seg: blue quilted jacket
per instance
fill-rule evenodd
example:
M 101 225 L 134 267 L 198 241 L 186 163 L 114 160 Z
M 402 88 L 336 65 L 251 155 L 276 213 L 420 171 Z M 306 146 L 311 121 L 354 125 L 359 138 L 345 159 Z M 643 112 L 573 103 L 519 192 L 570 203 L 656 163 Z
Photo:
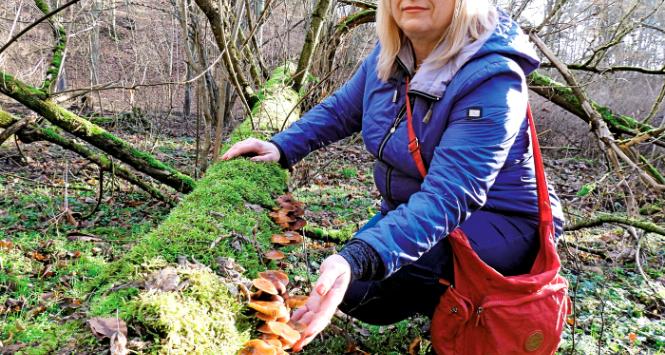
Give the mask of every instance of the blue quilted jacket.
M 442 68 L 426 61 L 413 76 L 414 56 L 408 41 L 403 45 L 396 61 L 394 74 L 386 83 L 377 78 L 376 67 L 379 49 L 375 48 L 348 82 L 336 92 L 311 110 L 289 128 L 273 137 L 272 141 L 279 147 L 288 166 L 293 165 L 312 151 L 360 131 L 367 149 L 376 159 L 374 174 L 375 183 L 383 198 L 382 211 L 386 216 L 375 226 L 359 233 L 356 237 L 370 245 L 382 259 L 386 277 L 401 267 L 413 262 L 479 209 L 537 219 L 538 215 L 534 169 L 526 113 L 528 88 L 524 77 L 540 65 L 536 54 L 517 24 L 501 12 L 495 29 L 466 47 L 455 59 Z M 428 174 L 422 179 L 407 148 L 408 144 L 405 109 L 405 79 L 411 77 L 409 96 L 412 103 L 414 126 Z M 561 234 L 563 218 L 559 200 L 550 187 L 550 192 L 557 236 Z

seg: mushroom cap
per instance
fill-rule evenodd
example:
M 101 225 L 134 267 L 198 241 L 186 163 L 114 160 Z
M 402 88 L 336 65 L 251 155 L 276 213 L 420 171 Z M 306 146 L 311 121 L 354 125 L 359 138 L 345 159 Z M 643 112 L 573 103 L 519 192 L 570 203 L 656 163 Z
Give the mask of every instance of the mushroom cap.
M 295 321 L 289 321 L 287 324 L 292 328 L 299 332 L 303 332 L 306 328 L 306 325 L 303 323 Z
M 291 295 L 293 296 L 289 296 L 286 300 L 286 303 L 289 308 L 294 309 L 302 307 L 307 301 L 309 297 L 308 296 L 300 295 Z
M 261 313 L 263 313 L 271 317 L 279 318 L 281 317 L 288 316 L 289 313 L 285 306 L 283 302 L 275 301 L 251 301 L 247 306 Z
M 285 340 L 288 345 L 292 345 L 296 343 L 300 338 L 300 333 L 287 324 L 285 323 L 271 321 L 266 323 L 268 327 L 273 333 L 278 335 Z
M 284 233 L 284 236 L 289 240 L 290 244 L 299 244 L 303 242 L 303 237 L 299 233 L 292 231 L 288 231 Z
M 260 339 L 253 339 L 248 341 L 244 344 L 244 348 L 239 351 L 238 355 L 276 355 L 278 352 L 276 347 Z
M 263 255 L 266 259 L 273 260 L 280 260 L 284 258 L 285 258 L 285 254 L 283 252 L 276 250 L 270 250 Z
M 256 317 L 261 320 L 266 322 L 269 321 L 273 321 L 277 320 L 277 317 L 272 316 L 259 312 L 257 314 L 256 312 Z
M 288 245 L 292 242 L 291 241 L 287 236 L 280 234 L 273 234 L 271 238 L 271 242 L 274 244 L 284 245 Z
M 276 295 L 279 293 L 272 281 L 264 278 L 258 278 L 253 280 L 252 279 L 252 284 L 258 289 L 264 292 L 272 295 Z
M 277 270 L 267 270 L 269 271 L 260 272 L 259 275 L 260 277 L 271 281 L 279 293 L 281 294 L 286 292 L 286 286 L 288 285 L 289 281 L 288 275 L 281 271 Z

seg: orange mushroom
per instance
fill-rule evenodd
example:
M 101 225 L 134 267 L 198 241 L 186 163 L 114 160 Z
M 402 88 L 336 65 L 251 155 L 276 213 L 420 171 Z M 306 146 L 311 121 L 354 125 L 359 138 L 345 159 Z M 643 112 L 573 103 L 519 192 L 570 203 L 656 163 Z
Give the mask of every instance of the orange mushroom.
M 280 234 L 273 234 L 271 238 L 271 242 L 274 244 L 283 245 L 289 245 L 291 242 L 290 238 L 287 237 L 287 236 Z
M 306 329 L 306 325 L 302 323 L 295 321 L 289 321 L 287 324 L 291 327 L 297 331 L 301 333 Z
M 252 339 L 245 343 L 243 349 L 240 350 L 238 354 L 241 355 L 275 355 L 278 353 L 277 348 L 270 344 L 269 344 L 262 340 L 258 339 Z
M 269 271 L 260 272 L 259 275 L 260 277 L 271 281 L 276 288 L 280 295 L 286 291 L 286 286 L 288 285 L 289 281 L 288 275 L 281 271 L 277 270 L 267 270 Z
M 266 323 L 268 327 L 272 333 L 278 335 L 285 340 L 288 345 L 292 345 L 296 343 L 300 338 L 300 333 L 287 324 L 285 323 L 271 321 Z
M 274 284 L 270 280 L 263 278 L 259 278 L 252 280 L 252 284 L 258 289 L 264 292 L 272 295 L 276 295 L 279 293 L 277 289 Z
M 275 301 L 251 301 L 247 306 L 251 308 L 270 317 L 281 318 L 288 316 L 289 312 L 284 305 L 283 302 Z
M 299 244 L 303 242 L 303 237 L 299 233 L 292 231 L 288 231 L 284 233 L 284 236 L 288 239 L 291 244 Z
M 283 252 L 276 250 L 272 250 L 267 252 L 263 255 L 266 259 L 273 260 L 280 260 L 284 258 L 285 258 L 285 254 Z
M 294 309 L 302 307 L 307 302 L 308 298 L 308 296 L 300 295 L 293 295 L 288 297 L 288 299 L 286 299 L 286 303 L 289 308 Z

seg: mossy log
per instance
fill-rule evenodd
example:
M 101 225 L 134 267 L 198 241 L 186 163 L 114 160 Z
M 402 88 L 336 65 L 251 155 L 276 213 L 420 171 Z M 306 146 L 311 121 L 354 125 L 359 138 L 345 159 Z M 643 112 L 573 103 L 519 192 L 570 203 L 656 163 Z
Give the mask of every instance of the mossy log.
M 236 285 L 213 272 L 218 258 L 232 258 L 246 270 L 245 277 L 253 277 L 264 268 L 260 252 L 269 250 L 270 236 L 280 230 L 267 216 L 276 198 L 287 190 L 287 173 L 275 163 L 256 163 L 242 158 L 213 164 L 193 191 L 184 197 L 159 227 L 140 238 L 138 243 L 122 258 L 106 265 L 100 275 L 83 286 L 80 292 L 89 300 L 87 317 L 99 316 L 114 317 L 118 315 L 133 329 L 141 329 L 144 336 L 150 333 L 153 348 L 143 351 L 174 354 L 234 354 L 249 337 L 250 322 L 242 315 L 242 302 L 230 292 Z M 269 80 L 261 94 L 265 101 L 275 97 L 281 97 L 285 106 L 295 106 L 299 97 L 290 87 L 290 75 L 281 67 L 271 77 L 285 80 Z M 183 287 L 176 290 L 147 290 L 145 285 L 151 274 L 169 268 Z M 231 140 L 222 150 L 228 149 L 231 144 L 251 136 L 265 138 L 273 132 L 252 130 L 248 119 L 232 133 Z M 89 334 L 82 320 L 70 320 L 66 328 L 78 329 L 78 334 Z M 263 112 L 282 113 L 291 111 L 280 108 L 273 110 L 256 108 L 258 116 Z M 246 208 L 247 204 L 263 206 L 264 210 L 257 208 Z M 196 261 L 193 266 L 183 259 Z
M 591 120 L 582 108 L 579 101 L 571 88 L 539 72 L 534 72 L 529 77 L 529 88 L 541 96 L 582 119 L 587 123 Z M 632 117 L 615 113 L 609 108 L 591 100 L 592 107 L 600 113 L 603 119 L 607 124 L 612 132 L 617 133 L 621 133 L 633 136 L 654 130 L 653 126 L 641 122 Z
M 41 88 L 51 93 L 60 74 L 64 59 L 68 36 L 64 27 L 60 21 L 54 16 L 47 18 L 53 30 L 54 39 L 56 43 L 53 49 L 50 64 L 47 70 L 45 78 L 41 86 Z M 35 0 L 35 4 L 44 15 L 46 15 L 50 13 L 49 5 L 43 0 Z
M 150 154 L 133 147 L 127 142 L 85 119 L 62 107 L 53 102 L 44 91 L 30 86 L 8 74 L 0 72 L 0 92 L 12 98 L 43 117 L 53 124 L 83 140 L 136 169 L 175 189 L 180 192 L 187 193 L 193 190 L 195 183 L 193 179 L 170 166 L 160 161 Z
M 103 154 L 96 152 L 82 144 L 80 144 L 66 137 L 56 127 L 44 127 L 30 123 L 16 133 L 23 142 L 29 143 L 37 141 L 47 141 L 55 144 L 72 151 L 98 165 L 102 170 L 112 172 L 119 177 L 140 188 L 155 198 L 171 205 L 175 204 L 174 200 L 164 194 L 144 179 L 138 176 L 123 166 L 116 163 Z M 5 111 L 0 106 L 0 128 L 6 129 L 19 122 L 18 118 Z

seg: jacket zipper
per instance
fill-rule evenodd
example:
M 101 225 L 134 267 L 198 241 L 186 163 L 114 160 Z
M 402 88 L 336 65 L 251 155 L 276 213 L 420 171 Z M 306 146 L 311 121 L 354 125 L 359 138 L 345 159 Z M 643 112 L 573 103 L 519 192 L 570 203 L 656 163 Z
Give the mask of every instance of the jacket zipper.
M 395 131 L 396 131 L 397 127 L 402 120 L 403 116 L 405 112 L 405 106 L 402 106 L 397 116 L 394 120 L 391 126 L 391 127 L 386 133 L 379 147 L 378 154 L 378 156 L 379 160 L 383 160 L 383 153 L 385 146 L 387 142 Z
M 386 170 L 386 176 L 385 180 L 386 188 L 386 196 L 389 201 L 392 201 L 392 195 L 390 186 L 391 184 L 391 176 L 393 169 L 393 167 L 389 166 L 388 167 Z

